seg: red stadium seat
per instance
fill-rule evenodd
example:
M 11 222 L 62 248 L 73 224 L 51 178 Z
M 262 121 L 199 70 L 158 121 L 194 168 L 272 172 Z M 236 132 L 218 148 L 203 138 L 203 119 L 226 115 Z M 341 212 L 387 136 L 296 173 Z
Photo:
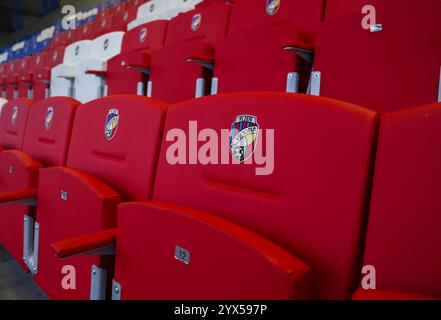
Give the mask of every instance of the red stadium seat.
M 148 53 L 159 48 L 164 44 L 168 21 L 160 20 L 140 26 L 125 33 L 123 40 L 121 53 L 108 61 L 106 79 L 109 95 L 120 94 L 132 94 L 139 93 L 144 95 L 148 77 L 145 70 L 140 70 L 139 68 L 148 66 L 150 59 Z M 136 66 L 139 67 L 138 69 L 132 68 Z M 133 66 L 130 69 L 126 66 Z
M 12 101 L 10 101 L 3 106 L 0 119 L 0 145 L 1 149 L 17 149 L 21 150 L 23 143 L 24 136 L 27 123 L 28 113 L 32 103 L 32 101 L 28 99 L 24 98 L 20 98 Z
M 4 192 L 11 191 L 5 183 L 4 181 L 4 177 L 8 178 L 9 174 L 9 167 L 5 173 L 3 169 L 5 167 L 3 162 L 2 155 L 5 149 L 15 149 L 20 150 L 22 149 L 25 130 L 27 122 L 29 110 L 32 104 L 32 101 L 28 99 L 23 98 L 10 101 L 3 106 L 0 118 L 0 167 L 2 167 L 0 174 L 1 179 L 0 182 L 0 192 Z M 0 228 L 0 243 L 4 243 L 4 236 L 3 219 Z M 1 213 L 10 211 L 14 209 L 2 206 Z M 19 216 L 22 217 L 26 212 Z M 17 180 L 17 184 L 21 182 Z M 10 188 L 15 186 L 9 186 Z
M 209 94 L 209 86 L 212 74 L 211 68 L 195 63 L 191 63 L 187 61 L 191 56 L 198 62 L 198 58 L 213 57 L 214 52 L 213 45 L 219 40 L 226 36 L 230 12 L 230 6 L 221 5 L 197 9 L 181 14 L 169 22 L 165 46 L 150 53 L 150 74 L 147 95 L 170 103 L 174 103 Z
M 33 79 L 33 99 L 37 101 L 49 97 L 49 90 L 51 75 L 51 69 L 55 66 L 63 62 L 64 52 L 64 47 L 57 47 L 57 48 L 49 50 L 44 61 L 44 66 L 35 70 L 35 75 Z
M 137 200 L 148 199 L 152 193 L 152 185 L 155 174 L 158 148 L 163 124 L 165 105 L 158 101 L 136 96 L 115 96 L 96 100 L 84 105 L 78 110 L 73 130 L 67 166 L 44 169 L 40 171 L 38 195 L 37 220 L 40 232 L 39 238 L 38 270 L 35 276 L 36 283 L 53 299 L 90 299 L 90 278 L 92 265 L 106 269 L 111 273 L 108 260 L 95 256 L 80 257 L 69 260 L 69 265 L 76 267 L 76 290 L 64 290 L 60 285 L 63 276 L 62 269 L 66 262 L 58 260 L 50 250 L 50 245 L 54 242 L 86 233 L 95 232 L 116 226 L 116 205 L 123 200 Z
M 25 205 L 35 205 L 35 200 L 29 200 L 36 197 L 35 187 L 37 187 L 39 170 L 45 166 L 65 165 L 73 120 L 78 102 L 68 98 L 50 98 L 35 103 L 30 107 L 31 100 L 21 99 L 9 102 L 2 114 L 1 128 L 5 128 L 1 135 L 2 145 L 16 150 L 5 150 L 0 153 L 0 210 L 1 214 L 0 241 L 14 258 L 25 268 L 24 260 L 28 258 L 24 245 L 30 247 L 28 241 L 32 240 L 33 228 L 29 230 L 30 234 L 24 234 L 24 216 L 26 216 L 25 223 L 32 227 L 32 220 L 35 216 L 32 208 Z M 16 201 L 20 202 L 17 198 L 24 197 L 23 206 L 10 205 Z
M 244 299 L 347 298 L 351 296 L 361 254 L 361 233 L 369 193 L 368 189 L 376 129 L 376 114 L 360 107 L 328 99 L 279 93 L 238 93 L 187 101 L 171 107 L 167 114 L 164 135 L 155 182 L 153 202 L 126 203 L 120 206 L 117 229 L 58 243 L 52 245 L 60 258 L 114 243 L 117 235 L 114 293 L 123 293 L 115 298 L 132 299 Z M 260 128 L 255 157 L 240 163 L 230 157 L 230 128 L 240 128 L 244 125 Z M 263 149 L 266 155 L 275 154 L 273 161 L 262 161 Z M 254 119 L 241 123 L 241 114 Z M 219 149 L 207 149 L 208 141 Z M 177 144 L 189 150 L 176 149 Z
M 102 17 L 97 17 L 97 18 L 94 23 L 93 32 L 93 38 L 96 38 L 104 34 L 109 33 L 113 31 L 113 16 L 111 15 L 107 15 Z
M 138 7 L 143 4 L 149 1 L 150 0 L 128 0 L 127 3 L 127 8 L 134 7 Z
M 136 17 L 137 12 L 137 8 L 135 7 L 130 7 L 125 9 L 120 12 L 118 12 L 114 15 L 113 22 L 113 29 L 116 30 L 126 31 L 128 23 L 135 19 Z
M 95 22 L 91 22 L 81 26 L 78 28 L 76 40 L 78 41 L 85 40 L 93 40 L 94 38 L 94 28 Z
M 5 62 L 5 63 L 0 64 L 0 97 L 5 98 L 6 98 L 6 88 L 7 74 L 9 67 L 9 63 Z
M 314 55 L 313 73 L 311 77 L 311 94 L 330 97 L 358 104 L 380 112 L 387 112 L 439 101 L 441 97 L 441 42 L 432 39 L 441 39 L 441 28 L 439 28 L 439 18 L 441 14 L 441 1 L 401 1 L 388 5 L 377 6 L 377 24 L 371 26 L 369 30 L 364 30 L 361 26 L 361 13 L 355 13 L 322 25 L 318 33 Z
M 18 97 L 17 95 L 18 75 L 18 71 L 21 60 L 14 60 L 9 63 L 8 67 L 9 69 L 7 74 L 6 83 L 6 97 L 8 100 L 12 100 Z
M 54 49 L 61 46 L 66 46 L 72 43 L 73 42 L 75 42 L 78 36 L 77 31 L 80 29 L 70 29 L 61 32 L 57 34 L 52 38 L 51 43 L 49 46 L 49 49 Z
M 31 99 L 32 99 L 32 96 L 30 96 L 30 87 L 28 83 L 24 83 L 23 81 L 27 78 L 28 78 L 30 68 L 33 61 L 32 57 L 27 56 L 22 59 L 18 67 L 17 74 L 17 97 L 25 97 Z
M 221 93 L 239 91 L 271 91 L 306 92 L 307 78 L 302 73 L 310 69 L 306 60 L 289 51 L 282 50 L 283 46 L 293 41 L 309 44 L 313 43 L 316 29 L 322 17 L 323 1 L 319 0 L 267 1 L 260 1 L 258 6 L 254 0 L 241 0 L 233 5 L 230 22 L 230 32 L 227 38 L 216 45 L 216 51 L 214 59 L 214 77 L 211 89 L 212 93 Z
M 40 87 L 38 86 L 42 84 L 36 82 L 37 72 L 43 69 L 45 64 L 45 60 L 47 55 L 47 53 L 43 51 L 31 57 L 30 57 L 27 70 L 22 70 L 20 73 L 18 81 L 19 81 L 19 97 L 28 97 L 29 99 L 33 99 L 33 94 L 34 90 L 33 90 L 35 86 Z
M 381 121 L 375 170 L 375 174 L 367 234 L 364 264 L 375 268 L 377 290 L 367 290 L 360 288 L 353 298 L 360 299 L 405 299 L 422 299 L 429 297 L 441 299 L 441 256 L 439 252 L 441 237 L 439 230 L 441 223 L 441 199 L 439 195 L 441 188 L 441 119 L 441 103 L 405 109 L 404 111 L 384 114 Z

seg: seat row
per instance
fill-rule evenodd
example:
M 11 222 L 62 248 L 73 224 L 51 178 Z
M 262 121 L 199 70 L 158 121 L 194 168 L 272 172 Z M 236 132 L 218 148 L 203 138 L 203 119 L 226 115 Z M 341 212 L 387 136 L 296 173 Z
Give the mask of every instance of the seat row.
M 337 100 L 300 94 L 265 92 L 231 93 L 190 100 L 171 106 L 154 99 L 133 95 L 113 95 L 81 105 L 71 98 L 54 97 L 34 102 L 23 98 L 8 102 L 3 108 L 0 121 L 0 143 L 5 150 L 0 152 L 0 241 L 20 264 L 32 272 L 38 285 L 53 299 L 355 299 L 441 298 L 440 256 L 440 172 L 441 107 L 436 103 L 381 115 L 373 111 Z M 76 286 L 65 288 L 66 266 L 75 272 Z
M 53 68 L 49 80 L 37 94 L 32 83 L 33 98 L 40 98 L 44 91 L 52 96 L 70 96 L 84 103 L 107 95 L 120 94 L 139 94 L 159 99 L 167 103 L 174 103 L 211 94 L 244 91 L 300 92 L 335 98 L 364 106 L 381 113 L 441 101 L 441 47 L 437 40 L 441 35 L 437 25 L 441 10 L 441 2 L 430 0 L 397 2 L 391 0 L 377 6 L 377 23 L 367 30 L 360 27 L 363 16 L 359 11 L 322 23 L 323 1 L 299 0 L 284 2 L 273 13 L 263 0 L 261 5 L 252 0 L 241 0 L 231 5 L 225 3 L 199 6 L 170 20 L 159 20 L 142 24 L 125 33 L 117 32 L 105 34 L 92 41 L 84 40 L 69 45 L 65 51 L 63 64 L 48 63 L 46 69 Z M 402 75 L 404 65 L 411 80 L 424 79 L 424 81 L 411 81 Z M 414 25 L 407 22 L 410 13 L 419 22 Z M 14 90 L 14 85 L 6 86 L 9 98 Z M 30 88 L 29 83 L 19 96 Z

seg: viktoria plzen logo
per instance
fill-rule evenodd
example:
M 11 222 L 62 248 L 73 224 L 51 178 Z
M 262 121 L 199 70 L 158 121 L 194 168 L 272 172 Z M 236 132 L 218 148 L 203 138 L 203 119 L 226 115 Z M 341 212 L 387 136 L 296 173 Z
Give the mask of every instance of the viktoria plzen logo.
M 12 109 L 11 122 L 13 125 L 16 123 L 18 116 L 18 106 L 14 106 L 13 111 Z
M 140 33 L 139 38 L 140 42 L 144 42 L 146 38 L 147 34 L 147 28 L 144 28 L 140 30 Z
M 111 140 L 115 135 L 117 131 L 119 123 L 119 110 L 117 109 L 110 109 L 106 117 L 105 130 L 105 135 L 107 139 L 107 140 Z
M 195 14 L 192 19 L 192 22 L 191 27 L 192 31 L 194 31 L 198 30 L 200 26 L 202 21 L 202 17 L 201 14 Z
M 54 114 L 54 110 L 53 107 L 49 107 L 47 110 L 45 117 L 45 127 L 47 131 L 50 128 L 53 121 Z
M 279 10 L 280 6 L 280 4 L 281 0 L 267 0 L 266 10 L 267 14 L 272 15 L 273 15 Z
M 243 162 L 250 158 L 254 152 L 258 141 L 259 127 L 257 121 L 257 117 L 250 115 L 241 115 L 237 116 L 235 121 L 232 125 L 232 129 L 230 139 L 230 150 L 233 157 L 237 162 Z

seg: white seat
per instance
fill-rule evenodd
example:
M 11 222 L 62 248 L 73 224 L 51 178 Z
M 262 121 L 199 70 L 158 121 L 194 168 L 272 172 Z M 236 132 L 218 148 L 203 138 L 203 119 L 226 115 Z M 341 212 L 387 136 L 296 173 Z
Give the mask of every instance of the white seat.
M 77 74 L 77 65 L 82 61 L 88 58 L 92 42 L 91 40 L 83 40 L 73 43 L 66 47 L 63 60 L 63 64 L 60 64 L 52 68 L 51 77 L 50 96 L 66 96 L 73 97 L 74 95 L 73 91 L 75 78 Z
M 202 0 L 152 0 L 142 5 L 138 8 L 137 17 L 136 19 L 128 24 L 128 30 L 133 29 L 143 24 L 151 22 L 155 20 L 169 20 L 181 13 L 189 11 L 195 8 L 198 3 L 202 2 Z
M 3 106 L 9 101 L 5 99 L 0 97 L 0 115 L 1 117 L 1 113 Z
M 90 71 L 105 72 L 107 69 L 107 61 L 121 52 L 121 49 L 124 32 L 112 32 L 101 36 L 92 41 L 89 57 L 85 60 L 82 60 L 76 67 L 76 73 L 77 75 L 74 80 L 74 98 L 82 103 L 85 103 L 99 98 L 106 94 L 104 92 L 105 84 L 105 78 L 97 74 L 90 74 L 86 72 Z
M 157 16 L 167 11 L 167 0 L 152 0 L 138 7 L 136 19 L 128 24 L 127 29 L 130 30 L 135 28 L 141 25 L 152 21 L 157 20 Z
M 168 5 L 167 9 L 170 10 L 176 8 L 184 8 L 193 7 L 193 8 L 198 4 L 202 2 L 204 0 L 168 0 Z

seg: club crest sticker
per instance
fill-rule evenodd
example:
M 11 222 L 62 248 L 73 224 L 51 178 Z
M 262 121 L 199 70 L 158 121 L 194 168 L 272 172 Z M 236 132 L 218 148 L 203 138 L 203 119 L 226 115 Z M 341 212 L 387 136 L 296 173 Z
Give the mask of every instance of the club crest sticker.
M 202 21 L 202 17 L 201 14 L 195 14 L 192 19 L 191 27 L 192 31 L 196 31 L 198 30 L 200 26 Z
M 147 36 L 147 28 L 142 28 L 140 31 L 140 33 L 139 38 L 140 42 L 144 42 Z
M 117 131 L 119 123 L 119 110 L 117 109 L 111 109 L 108 113 L 106 117 L 105 130 L 105 135 L 107 140 L 112 140 L 115 135 Z
M 54 109 L 53 107 L 49 107 L 47 110 L 45 117 L 45 123 L 44 123 L 46 131 L 47 130 L 49 130 L 53 121 L 54 113 Z
M 266 11 L 268 15 L 272 15 L 276 14 L 280 7 L 280 4 L 281 0 L 267 0 L 266 9 Z
M 236 161 L 240 163 L 245 161 L 251 157 L 255 150 L 257 144 L 259 131 L 259 126 L 257 122 L 257 117 L 250 115 L 241 115 L 236 117 L 235 121 L 232 125 L 232 129 L 230 139 L 230 151 L 233 157 Z
M 14 106 L 13 111 L 12 109 L 11 122 L 14 126 L 16 122 L 18 117 L 18 113 L 19 111 L 18 106 Z

